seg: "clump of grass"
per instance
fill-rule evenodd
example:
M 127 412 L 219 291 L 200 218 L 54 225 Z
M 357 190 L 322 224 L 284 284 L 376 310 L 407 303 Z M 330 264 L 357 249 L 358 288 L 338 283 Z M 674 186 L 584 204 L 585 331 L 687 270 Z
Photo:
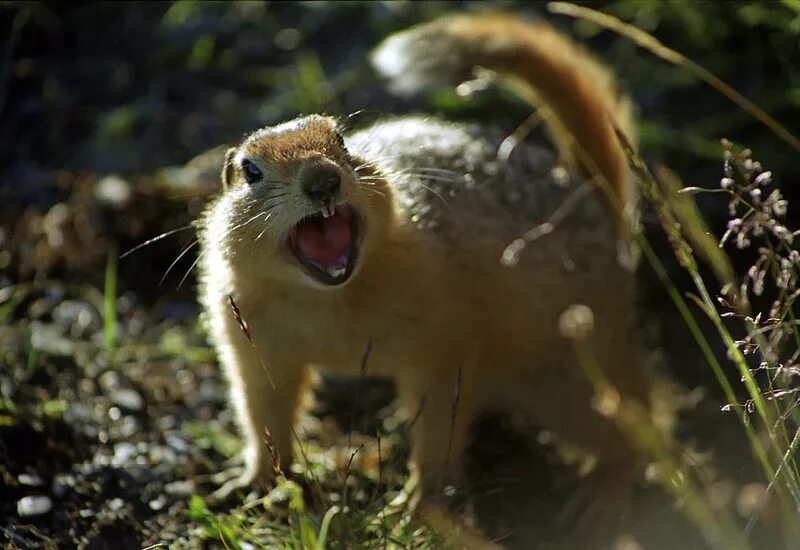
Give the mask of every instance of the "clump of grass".
M 720 245 L 732 240 L 738 249 L 756 251 L 756 259 L 741 280 L 737 292 L 729 292 L 718 300 L 724 309 L 722 316 L 740 321 L 744 329 L 744 337 L 733 342 L 732 348 L 748 360 L 749 377 L 758 385 L 761 399 L 749 399 L 740 405 L 748 414 L 759 408 L 777 455 L 778 465 L 770 479 L 770 486 L 787 491 L 795 515 L 800 514 L 800 474 L 795 457 L 800 441 L 800 388 L 798 384 L 800 349 L 800 333 L 793 306 L 800 295 L 798 280 L 799 253 L 795 247 L 795 237 L 800 231 L 792 231 L 784 223 L 789 203 L 773 184 L 771 172 L 765 170 L 748 149 L 735 153 L 732 143 L 723 140 L 725 163 L 720 186 L 729 196 L 730 221 Z M 765 310 L 755 312 L 750 299 L 751 293 L 754 299 L 770 304 Z
M 800 540 L 800 476 L 795 456 L 800 443 L 800 388 L 797 383 L 800 336 L 793 306 L 800 294 L 798 275 L 800 256 L 793 243 L 800 232 L 791 230 L 783 223 L 789 204 L 773 185 L 771 172 L 766 171 L 747 148 L 738 152 L 730 142 L 723 140 L 724 175 L 716 192 L 728 195 L 730 220 L 716 252 L 708 246 L 707 229 L 696 208 L 676 196 L 677 178 L 664 169 L 655 178 L 622 133 L 617 132 L 644 197 L 652 206 L 682 268 L 689 274 L 698 294 L 683 296 L 674 285 L 644 236 L 638 238 L 641 250 L 663 283 L 698 343 L 729 401 L 723 410 L 736 412 L 754 454 L 764 473 L 767 490 L 743 530 L 731 526 L 729 514 L 708 513 L 703 501 L 710 503 L 698 471 L 670 452 L 670 442 L 649 426 L 649 418 L 627 402 L 617 403 L 610 413 L 622 427 L 658 465 L 681 483 L 668 483 L 665 488 L 685 502 L 685 511 L 714 548 L 748 547 L 747 537 L 758 515 L 765 507 L 769 494 L 774 492 L 780 505 L 780 525 L 787 548 Z M 665 46 L 644 31 L 598 11 L 563 2 L 548 3 L 549 10 L 592 21 L 623 36 L 656 55 L 697 75 L 796 149 L 800 141 L 781 124 L 700 65 Z M 715 356 L 705 334 L 700 330 L 688 304 L 687 297 L 709 318 L 727 350 L 727 359 L 736 368 L 742 387 L 736 389 L 722 364 L 726 361 Z M 741 278 L 735 279 L 728 259 L 720 251 L 731 242 L 740 250 L 756 251 L 756 259 Z M 710 264 L 722 287 L 713 293 L 699 271 L 696 254 Z M 601 373 L 592 372 L 599 397 L 608 396 L 610 390 Z M 754 308 L 752 303 L 769 304 L 761 310 Z M 698 483 L 686 482 L 693 473 Z M 688 187 L 685 191 L 710 191 Z M 742 393 L 747 397 L 741 404 L 738 396 Z M 733 332 L 744 335 L 734 339 Z M 583 361 L 591 366 L 590 357 Z
M 391 485 L 402 486 L 402 478 L 397 472 L 382 472 L 382 479 L 377 482 L 352 470 L 349 459 L 346 466 L 333 466 L 343 454 L 340 449 L 320 450 L 311 442 L 304 442 L 306 447 L 302 453 L 302 460 L 295 464 L 289 477 L 281 468 L 275 471 L 274 484 L 266 495 L 221 513 L 211 511 L 200 496 L 194 496 L 190 503 L 190 516 L 198 526 L 197 535 L 204 539 L 221 541 L 229 548 L 283 548 L 297 550 L 336 548 L 438 548 L 437 539 L 431 531 L 411 521 L 412 510 L 403 508 L 392 509 L 390 513 L 381 513 L 388 509 L 386 501 L 390 493 L 386 478 L 393 477 Z M 365 498 L 350 498 L 347 503 L 342 500 L 342 478 L 352 480 L 353 491 L 364 493 Z M 307 498 L 306 487 L 313 483 L 314 498 Z
M 616 418 L 663 471 L 671 472 L 666 488 L 685 503 L 685 510 L 712 546 L 717 548 L 748 547 L 747 537 L 770 492 L 775 493 L 782 511 L 780 521 L 787 547 L 797 540 L 800 532 L 800 487 L 795 456 L 800 438 L 798 389 L 791 386 L 798 373 L 797 360 L 800 355 L 800 336 L 793 310 L 794 303 L 800 295 L 797 272 L 800 255 L 793 247 L 795 234 L 782 223 L 788 206 L 780 192 L 772 187 L 772 175 L 763 169 L 747 149 L 735 154 L 731 143 L 724 141 L 724 176 L 718 191 L 729 195 L 730 222 L 719 246 L 733 241 L 738 249 L 756 248 L 757 259 L 740 280 L 727 281 L 721 288 L 715 301 L 698 267 L 694 250 L 704 247 L 690 228 L 704 226 L 696 211 L 685 210 L 679 215 L 675 210 L 674 190 L 653 176 L 624 137 L 620 135 L 645 198 L 652 203 L 680 264 L 692 278 L 697 294 L 688 296 L 711 321 L 726 347 L 728 360 L 736 367 L 747 399 L 740 404 L 739 391 L 732 385 L 720 359 L 714 356 L 705 335 L 699 329 L 684 298 L 673 285 L 661 263 L 645 239 L 641 236 L 640 244 L 645 256 L 665 284 L 722 386 L 729 403 L 722 410 L 733 411 L 739 416 L 753 452 L 764 473 L 767 491 L 744 528 L 736 528 L 729 515 L 716 510 L 709 515 L 708 494 L 699 471 L 667 452 L 669 446 L 648 425 L 648 419 L 630 407 L 620 406 L 615 411 Z M 768 315 L 752 312 L 751 295 L 766 298 L 766 289 L 772 290 Z M 741 327 L 732 327 L 727 319 L 741 320 Z M 745 336 L 737 340 L 731 334 L 738 329 Z M 724 268 L 715 270 L 717 274 L 728 271 Z M 701 191 L 697 188 L 687 188 L 683 191 Z

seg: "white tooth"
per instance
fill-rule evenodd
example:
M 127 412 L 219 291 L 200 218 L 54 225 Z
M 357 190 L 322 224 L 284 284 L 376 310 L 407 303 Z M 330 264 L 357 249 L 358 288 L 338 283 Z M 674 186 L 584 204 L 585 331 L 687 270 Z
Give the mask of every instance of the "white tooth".
M 331 216 L 332 215 L 329 211 L 326 205 L 325 207 L 323 207 L 321 211 L 323 218 L 327 218 Z
M 328 274 L 333 277 L 338 277 L 342 275 L 345 271 L 345 267 L 339 267 L 329 266 L 327 270 Z

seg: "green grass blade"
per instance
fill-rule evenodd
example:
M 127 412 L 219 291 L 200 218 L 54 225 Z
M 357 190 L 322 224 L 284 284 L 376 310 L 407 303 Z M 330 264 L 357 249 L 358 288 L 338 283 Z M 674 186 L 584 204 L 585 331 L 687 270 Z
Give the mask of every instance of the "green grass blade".
M 112 353 L 115 348 L 117 337 L 117 256 L 116 250 L 112 247 L 108 255 L 105 273 L 104 296 L 104 327 L 103 334 L 104 348 L 107 353 Z

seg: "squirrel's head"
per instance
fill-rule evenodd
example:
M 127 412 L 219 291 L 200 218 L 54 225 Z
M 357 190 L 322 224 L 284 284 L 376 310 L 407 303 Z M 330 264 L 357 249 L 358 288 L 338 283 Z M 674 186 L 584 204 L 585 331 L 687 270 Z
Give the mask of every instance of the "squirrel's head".
M 218 207 L 224 208 L 224 222 L 228 251 L 250 265 L 265 270 L 264 275 L 283 280 L 301 281 L 316 287 L 333 287 L 346 284 L 359 271 L 377 235 L 389 225 L 391 213 L 390 194 L 382 179 L 375 177 L 370 168 L 351 156 L 334 118 L 312 115 L 254 132 L 239 146 L 228 150 L 222 173 L 224 196 Z

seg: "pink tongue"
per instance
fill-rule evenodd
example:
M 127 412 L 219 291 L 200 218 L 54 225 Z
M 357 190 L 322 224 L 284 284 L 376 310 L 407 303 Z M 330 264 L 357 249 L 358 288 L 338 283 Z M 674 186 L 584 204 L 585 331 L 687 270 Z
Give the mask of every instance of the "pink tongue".
M 349 251 L 351 240 L 351 230 L 349 221 L 337 215 L 327 218 L 323 218 L 319 221 L 302 224 L 296 228 L 296 243 L 299 250 L 306 258 L 323 265 L 334 264 L 342 256 L 346 256 Z

